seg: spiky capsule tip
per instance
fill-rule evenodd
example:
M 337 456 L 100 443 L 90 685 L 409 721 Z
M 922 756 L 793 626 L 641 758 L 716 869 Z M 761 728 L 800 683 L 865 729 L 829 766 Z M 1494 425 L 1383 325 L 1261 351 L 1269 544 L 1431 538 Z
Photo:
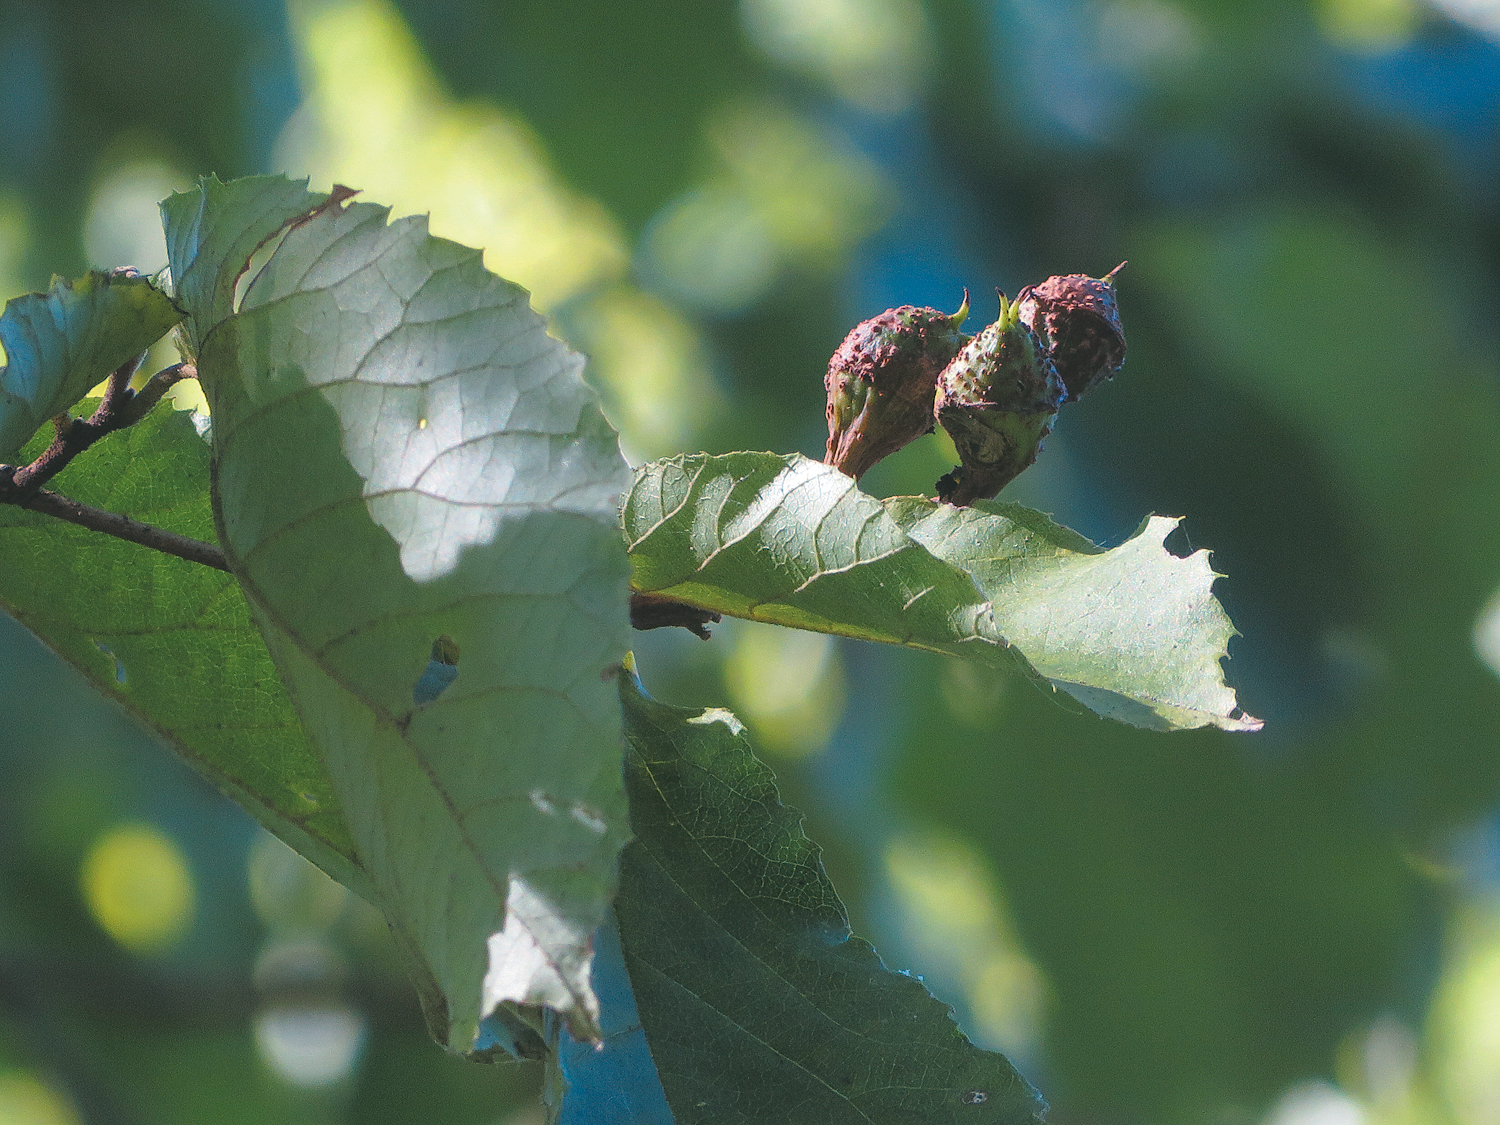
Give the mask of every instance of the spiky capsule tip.
M 982 498 L 990 498 L 1035 461 L 1066 391 L 1046 346 L 1021 318 L 1020 301 L 1010 302 L 1001 293 L 999 318 L 973 338 L 938 375 L 934 415 L 953 440 L 962 464 L 937 483 L 938 498 L 960 506 Z
M 1018 297 L 1021 318 L 1048 346 L 1067 390 L 1066 401 L 1075 401 L 1102 381 L 1112 378 L 1122 369 L 1126 353 L 1126 342 L 1119 314 L 1114 278 L 1127 263 L 1123 262 L 1099 279 L 1080 274 L 1054 276 L 1035 286 L 1026 287 Z

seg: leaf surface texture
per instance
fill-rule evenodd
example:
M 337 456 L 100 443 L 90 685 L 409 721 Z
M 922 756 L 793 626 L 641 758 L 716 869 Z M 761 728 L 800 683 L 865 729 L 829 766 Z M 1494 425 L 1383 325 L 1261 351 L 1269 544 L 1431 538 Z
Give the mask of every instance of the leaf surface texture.
M 907 1125 L 911 1122 L 1032 1124 L 1040 1120 L 1041 1100 L 1003 1056 L 974 1047 L 953 1022 L 951 1011 L 910 975 L 887 970 L 870 944 L 850 933 L 847 916 L 822 868 L 819 849 L 802 834 L 799 814 L 781 803 L 770 770 L 753 756 L 734 715 L 720 709 L 691 711 L 657 703 L 628 682 L 623 685 L 630 748 L 626 772 L 635 838 L 623 852 L 616 915 L 638 1012 L 677 1125 Z
M 1177 521 L 1153 516 L 1124 544 L 1106 551 L 1031 509 L 985 501 L 964 510 L 915 496 L 875 500 L 839 471 L 795 454 L 737 453 L 678 457 L 641 468 L 622 514 L 636 589 L 738 617 L 925 649 L 1024 671 L 1072 695 L 1097 713 L 1155 730 L 1215 725 L 1230 730 L 1257 730 L 1260 722 L 1240 711 L 1219 666 L 1235 630 L 1210 590 L 1215 577 L 1204 550 L 1179 559 L 1162 546 Z
M 176 197 L 165 206 L 174 277 L 193 280 L 178 298 L 195 319 L 200 377 L 213 410 L 213 490 L 218 536 L 341 804 L 359 855 L 399 941 L 443 997 L 428 1013 L 454 1050 L 470 1048 L 482 1016 L 504 1001 L 551 1006 L 566 1015 L 582 1036 L 595 1033 L 598 1007 L 588 983 L 591 936 L 606 912 L 626 823 L 620 776 L 620 709 L 611 674 L 626 649 L 625 562 L 616 527 L 618 498 L 630 480 L 615 439 L 581 377 L 582 360 L 550 336 L 522 290 L 484 271 L 479 252 L 429 236 L 423 217 L 389 221 L 389 210 L 365 203 L 309 205 L 276 177 L 220 188 L 205 183 L 198 203 Z M 430 703 L 416 690 L 440 638 L 453 647 L 456 676 Z M 266 241 L 271 215 L 287 228 L 264 265 L 236 283 L 246 253 Z M 190 216 L 188 230 L 174 229 L 173 215 Z

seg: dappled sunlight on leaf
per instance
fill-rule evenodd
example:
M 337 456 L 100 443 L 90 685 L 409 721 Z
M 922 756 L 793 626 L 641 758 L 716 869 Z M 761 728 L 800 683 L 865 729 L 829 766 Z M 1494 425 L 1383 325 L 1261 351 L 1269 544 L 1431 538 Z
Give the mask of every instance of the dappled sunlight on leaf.
M 460 1053 L 472 1048 L 480 1020 L 502 1001 L 555 1006 L 587 1038 L 598 1014 L 587 980 L 591 936 L 605 912 L 625 823 L 619 772 L 619 704 L 609 674 L 626 649 L 625 562 L 616 527 L 618 497 L 630 479 L 616 440 L 579 375 L 583 360 L 550 337 L 520 288 L 483 270 L 478 252 L 428 235 L 424 218 L 389 219 L 389 210 L 364 202 L 304 205 L 289 181 L 266 176 L 170 200 L 168 217 L 188 217 L 208 235 L 194 240 L 168 225 L 174 277 L 202 276 L 193 313 L 201 334 L 200 377 L 212 405 L 214 494 L 222 545 L 334 786 L 377 898 L 421 982 L 437 1035 Z M 233 314 L 221 299 L 265 215 L 303 213 L 253 278 Z M 441 692 L 420 687 L 431 663 L 462 670 Z
M 942 652 L 1043 678 L 1100 714 L 1145 728 L 1167 730 L 1213 725 L 1229 730 L 1256 731 L 1262 723 L 1240 711 L 1220 665 L 1234 629 L 1210 589 L 1216 577 L 1203 550 L 1177 559 L 1162 544 L 1178 521 L 1151 516 L 1128 541 L 1107 552 L 1031 509 L 988 501 L 962 509 L 918 497 L 871 498 L 839 471 L 797 455 L 737 454 L 677 457 L 641 468 L 622 514 L 636 590 L 747 619 Z

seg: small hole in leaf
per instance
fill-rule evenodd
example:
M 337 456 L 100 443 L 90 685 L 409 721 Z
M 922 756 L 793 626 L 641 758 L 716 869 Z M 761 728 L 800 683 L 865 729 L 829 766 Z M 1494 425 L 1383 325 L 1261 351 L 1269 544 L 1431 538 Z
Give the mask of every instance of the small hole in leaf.
M 418 430 L 425 430 L 428 425 L 428 420 L 424 417 L 418 419 L 417 426 Z
M 457 679 L 460 648 L 450 636 L 440 635 L 433 643 L 430 651 L 429 662 L 413 688 L 413 701 L 416 706 L 422 706 L 434 702 Z
M 970 1105 L 978 1105 L 983 1104 L 988 1101 L 989 1096 L 987 1092 L 978 1089 L 965 1092 L 960 1099 L 963 1104 Z
M 127 673 L 123 663 L 112 651 L 108 646 L 95 640 L 96 649 L 112 659 L 115 667 L 115 677 L 117 684 L 124 686 L 127 681 Z

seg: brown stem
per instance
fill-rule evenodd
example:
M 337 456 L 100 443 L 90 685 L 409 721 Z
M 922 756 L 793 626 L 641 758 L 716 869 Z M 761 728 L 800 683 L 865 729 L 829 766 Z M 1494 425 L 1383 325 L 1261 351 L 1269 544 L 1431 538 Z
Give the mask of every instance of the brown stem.
M 112 372 L 99 405 L 90 419 L 77 419 L 65 412 L 54 418 L 55 438 L 45 451 L 29 465 L 18 467 L 0 464 L 0 503 L 19 506 L 190 561 L 229 572 L 224 555 L 220 547 L 81 503 L 42 487 L 84 450 L 105 435 L 138 422 L 155 406 L 169 387 L 185 378 L 196 377 L 196 367 L 182 362 L 155 374 L 138 393 L 132 393 L 128 385 L 143 356 L 136 356 Z
M 197 378 L 197 369 L 192 363 L 181 362 L 162 370 L 153 376 L 123 404 L 120 410 L 121 426 L 132 425 L 141 420 L 155 407 L 170 387 L 185 379 Z
M 128 409 L 133 397 L 128 385 L 143 356 L 137 355 L 119 367 L 109 377 L 105 394 L 93 415 L 87 420 L 74 418 L 65 412 L 54 417 L 55 436 L 48 448 L 31 464 L 0 473 L 0 502 L 25 505 L 49 480 L 60 472 L 80 453 L 102 437 L 137 420 Z
M 667 627 L 683 627 L 706 641 L 712 634 L 706 627 L 709 623 L 719 623 L 722 619 L 718 613 L 671 599 L 642 593 L 632 593 L 630 599 L 630 616 L 633 629 L 644 630 Z
M 107 382 L 106 390 L 90 422 L 101 425 L 112 419 L 122 404 L 130 395 L 129 382 L 145 357 L 145 353 L 141 353 L 116 369 L 111 374 Z
M 23 507 L 177 557 L 227 572 L 229 568 L 223 552 L 217 545 L 194 539 L 78 502 L 54 492 L 40 490 Z

